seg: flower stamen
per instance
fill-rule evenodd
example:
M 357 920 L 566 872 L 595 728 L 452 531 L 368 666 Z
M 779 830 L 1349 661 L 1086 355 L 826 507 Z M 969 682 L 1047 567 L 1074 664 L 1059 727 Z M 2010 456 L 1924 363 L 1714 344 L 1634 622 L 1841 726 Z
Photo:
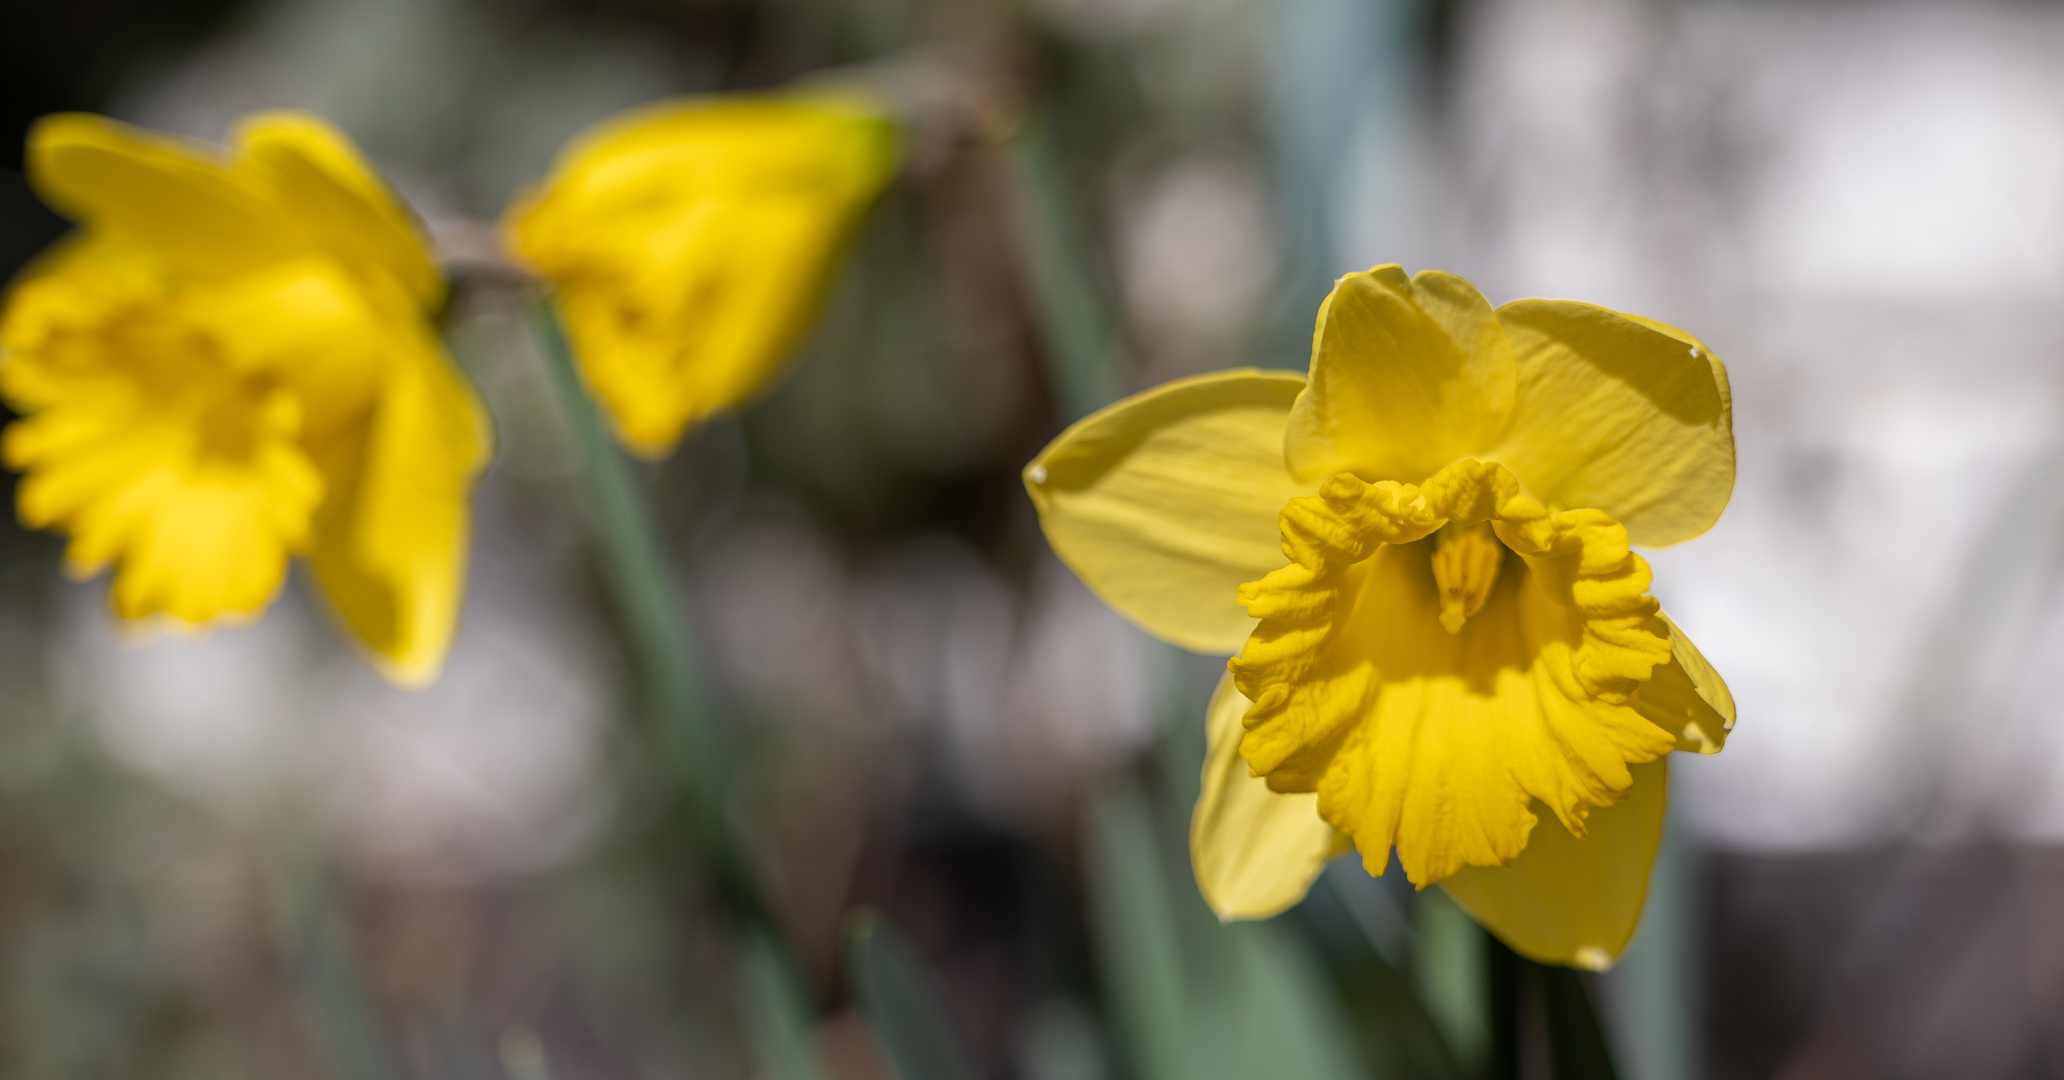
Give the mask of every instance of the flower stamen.
M 1505 549 L 1495 537 L 1487 521 L 1464 527 L 1450 524 L 1437 531 L 1431 565 L 1439 593 L 1441 626 L 1450 634 L 1460 633 L 1468 618 L 1482 610 L 1497 579 Z

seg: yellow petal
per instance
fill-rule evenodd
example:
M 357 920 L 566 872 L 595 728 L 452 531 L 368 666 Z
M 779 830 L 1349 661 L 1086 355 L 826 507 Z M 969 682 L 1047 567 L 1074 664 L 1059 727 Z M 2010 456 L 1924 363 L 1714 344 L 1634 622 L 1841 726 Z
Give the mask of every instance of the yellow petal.
M 760 388 L 784 361 L 812 321 L 852 226 L 893 171 L 894 131 L 877 113 L 849 101 L 800 97 L 741 97 L 667 102 L 611 119 L 571 144 L 542 188 L 513 205 L 504 223 L 511 249 L 553 281 L 584 376 L 608 409 L 618 433 L 634 451 L 650 456 L 666 452 L 690 422 L 740 403 Z
M 91 506 L 72 522 L 75 539 L 69 560 L 77 571 L 93 546 L 120 546 L 123 551 L 111 594 L 118 615 L 134 619 L 162 613 L 195 625 L 221 617 L 253 614 L 265 606 L 283 581 L 287 556 L 295 549 L 322 488 L 320 476 L 301 453 L 283 444 L 267 446 L 247 468 L 236 470 L 153 471 L 145 473 L 113 499 Z
M 179 270 L 211 276 L 232 273 L 293 252 L 300 243 L 290 222 L 283 219 L 263 193 L 227 168 L 214 149 L 169 138 L 88 114 L 64 113 L 39 119 L 29 134 L 27 171 L 39 195 L 61 213 L 94 230 L 147 249 L 157 258 Z
M 1689 639 L 1666 615 L 1658 614 L 1659 629 L 1671 640 L 1672 659 L 1669 665 L 1657 668 L 1651 681 L 1641 689 L 1634 703 L 1638 711 L 1652 722 L 1678 736 L 1677 749 L 1704 754 L 1714 754 L 1722 750 L 1736 720 L 1735 705 L 1726 684 Z
M 433 309 L 443 300 L 443 276 L 432 260 L 428 242 L 405 207 L 365 161 L 348 139 L 320 118 L 305 113 L 281 111 L 253 114 L 239 122 L 236 139 L 244 154 L 235 171 L 268 193 L 315 247 L 332 254 L 351 268 L 390 273 L 422 309 Z
M 1052 549 L 1106 602 L 1157 636 L 1200 653 L 1229 653 L 1239 648 L 1254 624 L 1235 599 L 1240 585 L 1283 563 L 1275 521 L 1286 501 L 1300 493 L 1282 465 L 1283 424 L 1305 380 L 1289 373 L 1235 370 L 1171 382 L 1108 407 L 1074 424 L 1051 443 L 1025 470 L 1026 485 Z
M 1515 397 L 1514 355 L 1490 306 L 1468 281 L 1442 272 L 1425 270 L 1409 278 L 1399 266 L 1387 265 L 1341 278 L 1320 309 L 1314 334 L 1310 385 L 1294 410 L 1286 445 L 1289 469 L 1298 479 L 1312 483 L 1337 472 L 1349 472 L 1368 480 L 1423 481 L 1454 460 L 1484 451 L 1502 434 Z
M 226 366 L 289 390 L 298 405 L 301 437 L 309 445 L 325 445 L 347 426 L 362 424 L 397 349 L 391 320 L 333 260 L 313 254 L 271 262 L 256 270 L 229 278 L 212 288 L 183 293 L 180 305 L 196 329 L 208 335 Z
M 467 559 L 470 488 L 490 452 L 486 419 L 471 391 L 426 330 L 409 345 L 385 383 L 369 423 L 317 450 L 317 459 L 336 492 L 320 514 L 311 564 L 335 612 L 386 675 L 402 685 L 421 686 L 436 678 L 456 627 Z
M 1723 363 L 1695 339 L 1673 327 L 1570 301 L 1530 300 L 1504 305 L 1497 313 L 1519 361 L 1519 392 L 1507 438 L 1488 456 L 1511 467 L 1532 494 L 1554 509 L 1588 507 L 1602 510 L 1622 523 L 1634 543 L 1652 546 L 1672 544 L 1701 534 L 1718 518 L 1731 496 L 1735 470 L 1729 386 Z
M 603 402 L 619 436 L 640 456 L 655 457 L 668 451 L 688 424 L 743 403 L 771 377 L 807 328 L 833 265 L 829 253 L 848 228 L 844 208 L 806 199 L 760 198 L 668 223 L 654 223 L 642 239 L 655 250 L 652 267 L 614 274 L 566 275 L 559 283 L 559 302 L 586 381 Z
M 1239 753 L 1243 717 L 1251 704 L 1227 676 L 1221 679 L 1207 710 L 1208 746 L 1200 796 L 1192 817 L 1190 840 L 1193 867 L 1202 897 L 1222 920 L 1269 918 L 1300 901 L 1327 862 L 1345 850 L 1344 838 L 1318 816 L 1317 795 L 1273 793 L 1264 779 L 1253 775 Z
M 651 166 L 641 155 L 656 153 L 683 163 L 699 174 L 693 179 L 700 188 L 728 193 L 753 193 L 774 186 L 837 187 L 853 192 L 878 186 L 892 166 L 894 132 L 875 104 L 858 96 L 780 93 L 678 98 L 629 109 L 595 125 L 567 144 L 555 162 L 552 182 L 577 189 L 568 193 L 582 199 L 608 200 L 629 198 Z
M 289 553 L 305 545 L 324 482 L 298 445 L 301 413 L 291 395 L 225 367 L 213 342 L 145 268 L 102 245 L 74 243 L 41 261 L 12 291 L 0 330 L 8 351 L 0 386 L 11 406 L 27 414 L 4 433 L 7 465 L 24 472 L 16 497 L 24 524 L 65 531 L 72 537 L 66 558 L 73 573 L 85 577 L 111 562 L 118 564 L 112 597 L 119 613 L 132 618 L 164 614 L 192 624 L 262 609 L 282 582 Z
M 1442 882 L 1442 886 L 1481 924 L 1518 953 L 1536 961 L 1602 971 L 1619 956 L 1638 926 L 1663 825 L 1667 801 L 1667 757 L 1633 766 L 1634 780 L 1626 802 L 1596 809 L 1587 819 L 1586 837 L 1578 840 L 1549 815 L 1534 831 L 1524 851 L 1506 867 L 1469 867 Z
M 1670 642 L 1659 634 L 1647 563 L 1628 550 L 1624 531 L 1596 510 L 1550 514 L 1524 495 L 1509 471 L 1464 459 L 1420 487 L 1338 475 L 1325 482 L 1318 497 L 1293 500 L 1280 519 L 1290 564 L 1241 589 L 1241 599 L 1262 621 L 1230 668 L 1251 701 L 1241 753 L 1277 792 L 1318 791 L 1322 817 L 1353 838 L 1370 873 L 1381 873 L 1392 847 L 1415 884 L 1438 882 L 1467 865 L 1500 865 L 1519 855 L 1536 820 L 1529 804 L 1538 799 L 1569 829 L 1581 834 L 1588 809 L 1619 802 L 1631 781 L 1628 765 L 1666 754 L 1677 741 L 1631 706 L 1655 668 L 1670 663 Z M 1482 608 L 1452 634 L 1441 623 L 1442 597 L 1432 569 L 1433 532 L 1447 522 L 1469 527 L 1485 520 L 1517 559 L 1504 559 Z

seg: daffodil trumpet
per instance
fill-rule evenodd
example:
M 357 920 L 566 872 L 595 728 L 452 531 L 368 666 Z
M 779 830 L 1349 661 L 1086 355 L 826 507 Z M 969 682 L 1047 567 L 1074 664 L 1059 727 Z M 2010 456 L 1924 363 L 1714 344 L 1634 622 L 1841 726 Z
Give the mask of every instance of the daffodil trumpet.
M 518 262 L 551 282 L 583 377 L 626 447 L 647 459 L 666 455 L 692 423 L 742 404 L 769 382 L 809 328 L 855 224 L 894 171 L 896 130 L 872 103 L 854 96 L 796 92 L 687 98 L 656 103 L 605 120 L 568 144 L 545 181 L 518 198 L 504 218 L 505 241 Z
M 470 488 L 489 453 L 488 424 L 471 391 L 445 354 L 428 316 L 441 305 L 446 285 L 415 220 L 342 135 L 312 115 L 278 112 L 246 117 L 229 149 L 177 140 L 83 113 L 41 119 L 28 137 L 28 176 L 41 198 L 81 227 L 37 260 L 11 287 L 0 320 L 0 394 L 20 415 L 0 444 L 7 466 L 22 472 L 17 511 L 25 525 L 68 533 L 67 568 L 81 578 L 113 565 L 112 604 L 123 618 L 195 626 L 258 615 L 282 586 L 290 556 L 302 555 L 347 634 L 394 681 L 416 686 L 436 677 L 456 626 L 464 577 Z
M 1053 550 L 1111 605 L 1156 635 L 1197 652 L 1235 654 L 1208 708 L 1208 755 L 1192 825 L 1192 859 L 1202 895 L 1223 918 L 1266 918 L 1297 902 L 1328 861 L 1352 848 L 1372 875 L 1396 860 L 1418 888 L 1437 883 L 1513 949 L 1534 960 L 1595 969 L 1610 965 L 1635 932 L 1662 827 L 1670 751 L 1718 752 L 1735 718 L 1727 686 L 1650 594 L 1651 570 L 1632 545 L 1669 546 L 1704 533 L 1728 503 L 1734 472 L 1729 389 L 1723 364 L 1699 341 L 1672 326 L 1578 302 L 1528 299 L 1493 309 L 1470 283 L 1450 274 L 1385 266 L 1341 278 L 1318 312 L 1309 375 L 1238 369 L 1170 383 L 1116 404 L 1070 427 L 1026 468 L 1025 481 Z

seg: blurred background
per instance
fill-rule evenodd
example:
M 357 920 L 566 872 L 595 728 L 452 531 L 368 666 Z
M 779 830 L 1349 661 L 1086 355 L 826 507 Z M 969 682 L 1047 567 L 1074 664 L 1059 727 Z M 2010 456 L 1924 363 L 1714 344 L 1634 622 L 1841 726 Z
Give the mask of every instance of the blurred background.
M 1481 937 L 1441 898 L 1337 864 L 1301 908 L 1267 925 L 1218 928 L 1195 898 L 1182 845 L 1216 659 L 1180 656 L 1107 611 L 1046 550 L 1017 471 L 1068 420 L 1124 391 L 1235 363 L 1303 368 L 1314 309 L 1336 274 L 1386 261 L 1465 274 L 1493 300 L 1570 296 L 1685 326 L 1729 363 L 1741 468 L 1732 508 L 1706 537 L 1653 555 L 1657 595 L 1731 683 L 1743 720 L 1725 755 L 1675 761 L 1671 830 L 1636 946 L 1593 985 L 1623 1077 L 2064 1076 L 2064 356 L 2064 5 L 2011 0 L 378 0 L 22 0 L 0 9 L 0 261 L 10 273 L 64 230 L 21 180 L 20 137 L 36 115 L 78 108 L 213 140 L 252 108 L 312 108 L 353 135 L 460 261 L 485 251 L 498 210 L 583 125 L 645 100 L 861 68 L 932 104 L 790 374 L 745 415 L 712 424 L 646 477 L 745 754 L 732 810 L 823 1019 L 811 1039 L 835 1080 L 893 1076 L 845 987 L 840 920 L 869 904 L 911 940 L 986 1078 L 1550 1076 L 1537 1049 L 1499 1059 Z M 0 530 L 0 1074 L 25 1077 L 645 1078 L 754 1076 L 690 859 L 635 721 L 630 665 L 599 581 L 572 448 L 514 300 L 487 287 L 457 291 L 449 340 L 495 414 L 501 452 L 481 487 L 465 621 L 445 678 L 427 693 L 391 690 L 341 647 L 297 581 L 259 625 L 138 644 L 112 626 L 103 585 L 62 581 L 54 537 Z

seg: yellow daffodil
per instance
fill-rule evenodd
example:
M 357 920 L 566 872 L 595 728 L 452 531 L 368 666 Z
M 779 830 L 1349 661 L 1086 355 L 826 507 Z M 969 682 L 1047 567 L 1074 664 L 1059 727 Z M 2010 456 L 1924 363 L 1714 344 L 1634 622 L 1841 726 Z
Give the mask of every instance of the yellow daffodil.
M 885 119 L 850 100 L 797 96 L 684 99 L 645 107 L 605 121 L 567 146 L 545 183 L 513 205 L 504 224 L 511 250 L 552 283 L 584 376 L 630 449 L 649 458 L 666 453 L 690 423 L 742 402 L 770 378 L 809 326 L 840 252 L 864 208 L 892 174 L 894 131 Z
M 1224 918 L 1268 917 L 1296 902 L 1329 859 L 1354 847 L 1369 873 L 1382 874 L 1393 850 L 1413 884 L 1439 884 L 1518 952 L 1539 960 L 1595 968 L 1609 964 L 1634 933 L 1662 826 L 1669 751 L 1718 752 L 1735 715 L 1726 686 L 1649 594 L 1650 568 L 1628 545 L 1671 545 L 1707 530 L 1730 498 L 1734 468 L 1729 389 L 1722 363 L 1695 339 L 1669 326 L 1578 302 L 1527 300 L 1492 309 L 1472 285 L 1452 275 L 1386 266 L 1342 278 L 1319 311 L 1309 375 L 1235 370 L 1171 383 L 1117 404 L 1070 427 L 1027 468 L 1025 480 L 1053 549 L 1102 597 L 1153 633 L 1196 651 L 1237 653 L 1208 708 L 1209 752 L 1192 827 L 1192 858 L 1203 895 Z
M 306 555 L 335 612 L 387 675 L 410 685 L 435 677 L 456 625 L 466 558 L 469 489 L 488 452 L 486 420 L 426 318 L 442 302 L 445 284 L 414 221 L 343 136 L 310 115 L 268 112 L 244 119 L 229 150 L 167 138 L 86 114 L 60 114 L 40 120 L 29 137 L 28 174 L 42 198 L 81 226 L 15 281 L 0 317 L 0 393 L 23 417 L 4 432 L 5 463 L 22 472 L 17 509 L 25 524 L 69 533 L 68 569 L 84 577 L 114 563 L 113 603 L 119 615 L 195 625 L 258 613 L 280 588 L 291 552 Z

